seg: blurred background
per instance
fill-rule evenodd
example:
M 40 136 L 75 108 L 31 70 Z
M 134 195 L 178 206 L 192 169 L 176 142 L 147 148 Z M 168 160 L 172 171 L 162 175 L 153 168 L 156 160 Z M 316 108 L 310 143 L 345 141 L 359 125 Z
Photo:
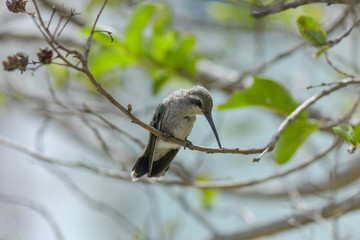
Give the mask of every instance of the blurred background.
M 320 214 L 321 208 L 351 197 L 358 197 L 360 172 L 357 153 L 349 154 L 347 150 L 350 144 L 334 145 L 336 137 L 331 130 L 320 128 L 311 134 L 286 164 L 276 164 L 273 153 L 267 153 L 258 163 L 251 161 L 258 155 L 222 154 L 208 154 L 181 148 L 163 182 L 150 183 L 146 180 L 133 183 L 129 178 L 131 168 L 142 152 L 149 133 L 131 121 L 97 92 L 84 75 L 72 69 L 53 64 L 39 66 L 30 64 L 25 72 L 0 70 L 0 239 L 89 239 L 251 239 L 231 234 L 249 231 L 259 232 L 268 226 L 284 219 L 292 225 L 288 230 L 277 231 L 266 236 L 248 235 L 260 239 L 357 239 L 360 233 L 358 226 L 359 212 L 355 210 L 327 219 Z M 148 124 L 158 103 L 174 91 L 199 84 L 209 88 L 214 100 L 213 118 L 223 146 L 229 148 L 260 148 L 266 146 L 285 116 L 259 106 L 249 106 L 219 110 L 218 106 L 227 102 L 234 90 L 241 90 L 251 86 L 254 75 L 277 81 L 299 104 L 324 89 L 306 87 L 340 80 L 347 76 L 330 66 L 325 56 L 312 57 L 318 50 L 302 38 L 296 20 L 303 15 L 313 17 L 328 33 L 328 40 L 340 38 L 360 16 L 358 5 L 338 5 L 308 4 L 257 19 L 251 16 L 254 1 L 202 1 L 176 0 L 171 1 L 109 1 L 98 22 L 98 29 L 112 31 L 113 43 L 107 33 L 95 33 L 89 60 L 90 69 L 98 81 L 124 106 L 131 104 L 133 114 Z M 31 17 L 24 13 L 11 13 L 3 2 L 0 7 L 0 49 L 2 61 L 19 52 L 26 52 L 31 60 L 37 61 L 37 51 L 48 46 Z M 60 35 L 60 41 L 71 48 L 83 51 L 89 31 L 102 5 L 100 1 L 39 1 L 40 12 L 47 23 L 50 19 L 53 5 L 57 8 L 51 27 L 55 30 L 61 13 L 65 16 L 60 25 L 64 24 L 71 8 L 81 14 L 73 16 Z M 307 113 L 321 124 L 344 119 L 353 125 L 359 123 L 357 114 L 358 94 L 357 87 L 353 86 L 333 93 L 319 100 Z M 357 76 L 359 68 L 359 32 L 355 27 L 352 32 L 327 53 L 333 64 L 346 73 Z M 126 51 L 126 37 L 138 26 L 129 24 L 146 4 L 156 4 L 157 13 L 146 24 L 141 35 L 141 49 L 133 56 Z M 188 179 L 245 183 L 281 173 L 313 160 L 310 165 L 286 175 L 246 187 L 218 188 L 203 189 L 185 184 Z M 209 125 L 204 117 L 199 115 L 189 139 L 195 145 L 217 147 L 216 141 Z M 110 177 L 76 166 L 71 167 L 40 161 L 41 157 L 69 162 L 83 162 L 97 169 L 110 169 L 124 177 Z M 165 25 L 168 36 L 155 50 L 149 47 L 155 39 L 154 27 L 157 23 Z M 179 50 L 168 56 L 160 54 L 172 40 Z M 290 221 L 296 213 L 312 220 L 307 224 Z M 30 0 L 26 6 L 27 13 L 35 12 L 34 4 Z M 14 145 L 26 147 L 19 150 Z M 273 3 L 260 1 L 264 5 Z

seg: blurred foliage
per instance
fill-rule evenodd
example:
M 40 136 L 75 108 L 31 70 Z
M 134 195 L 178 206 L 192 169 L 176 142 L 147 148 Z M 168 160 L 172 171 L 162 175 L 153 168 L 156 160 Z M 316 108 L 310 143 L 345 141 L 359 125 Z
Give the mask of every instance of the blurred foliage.
M 195 37 L 190 34 L 182 34 L 170 27 L 172 14 L 167 4 L 155 3 L 139 5 L 134 11 L 126 28 L 123 39 L 113 34 L 113 43 L 106 32 L 95 32 L 94 39 L 99 47 L 92 49 L 90 60 L 90 69 L 96 78 L 100 81 L 102 77 L 106 72 L 119 67 L 127 67 L 137 65 L 145 68 L 153 80 L 153 93 L 155 94 L 171 79 L 177 79 L 183 76 L 194 76 L 196 73 L 196 62 L 199 57 L 194 52 L 196 41 Z M 82 31 L 88 35 L 92 29 L 89 27 L 85 27 Z M 147 30 L 151 30 L 149 35 Z
M 305 14 L 311 16 L 318 21 L 322 20 L 324 16 L 324 9 L 320 6 L 316 5 L 312 5 L 302 6 L 295 9 L 291 9 L 259 19 L 254 19 L 251 15 L 251 5 L 253 4 L 268 5 L 263 1 L 253 0 L 246 3 L 240 4 L 236 3 L 232 4 L 220 2 L 210 2 L 207 7 L 207 12 L 211 19 L 218 23 L 222 25 L 254 30 L 259 24 L 268 29 L 271 28 L 281 27 L 291 31 L 293 31 L 295 23 L 298 17 Z
M 221 24 L 236 27 L 249 29 L 253 29 L 256 25 L 258 21 L 252 17 L 251 17 L 250 13 L 251 13 L 250 9 L 243 7 L 233 5 L 219 2 L 210 2 L 207 8 L 207 12 L 212 19 Z
M 258 77 L 254 77 L 254 82 L 249 88 L 239 91 L 235 91 L 227 102 L 217 107 L 221 110 L 242 107 L 258 106 L 263 107 L 281 115 L 286 116 L 293 112 L 299 105 L 287 89 L 280 84 L 272 80 Z M 282 164 L 287 162 L 312 132 L 317 131 L 318 123 L 312 119 L 308 119 L 307 114 L 304 112 L 299 115 L 297 120 L 293 122 L 285 129 L 275 147 L 275 153 L 274 158 L 277 163 Z
M 144 240 L 145 239 L 143 235 L 144 234 L 142 234 L 138 232 L 134 233 L 131 237 L 132 240 Z
M 2 91 L 0 91 L 0 106 L 3 106 L 7 104 L 9 99 L 8 98 L 8 94 L 6 92 Z
M 55 87 L 60 88 L 58 87 L 63 87 L 69 79 L 69 75 L 70 75 L 68 66 L 66 67 L 54 64 L 49 64 L 51 65 L 47 65 L 50 72 L 53 78 Z
M 86 11 L 97 10 L 103 5 L 103 1 L 95 0 L 89 0 L 86 6 Z M 108 1 L 107 6 L 110 7 L 114 8 L 115 7 L 120 7 L 125 4 L 132 4 L 133 1 L 129 0 L 118 0 L 116 1 Z
M 218 198 L 219 193 L 217 189 L 209 189 L 203 188 L 205 189 L 199 189 L 199 190 L 201 193 L 201 204 L 204 209 L 210 209 L 216 201 Z M 196 180 L 201 181 L 209 181 L 210 179 L 211 178 L 207 175 L 205 174 L 201 174 L 196 177 Z
M 179 221 L 176 219 L 170 219 L 166 220 L 164 225 L 163 228 L 163 239 L 170 239 L 175 233 L 179 226 Z

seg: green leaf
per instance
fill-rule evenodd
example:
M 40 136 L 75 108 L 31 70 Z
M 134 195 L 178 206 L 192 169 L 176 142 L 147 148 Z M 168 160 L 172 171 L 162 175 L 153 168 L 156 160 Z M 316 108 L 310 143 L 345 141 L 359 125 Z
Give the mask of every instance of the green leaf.
M 126 43 L 131 50 L 138 53 L 141 47 L 142 37 L 143 31 L 150 18 L 152 17 L 154 13 L 161 4 L 160 4 L 152 3 L 154 4 L 150 4 L 142 5 L 136 8 L 126 28 L 125 33 L 125 39 Z
M 290 159 L 298 149 L 312 133 L 318 129 L 318 122 L 311 120 L 302 120 L 298 119 L 291 123 L 282 133 L 275 147 L 274 154 L 274 160 L 279 164 L 283 164 L 289 161 Z
M 355 138 L 355 134 L 354 130 L 351 125 L 345 124 L 341 124 L 334 127 L 333 128 L 333 132 L 344 140 L 354 145 L 354 146 L 356 145 Z
M 313 18 L 306 16 L 300 16 L 297 20 L 297 24 L 302 37 L 309 41 L 312 45 L 316 47 L 320 47 L 326 44 L 327 42 L 327 36 L 325 32 L 321 27 Z
M 127 51 L 128 50 L 118 46 L 117 47 L 113 47 L 110 52 L 110 50 L 106 50 L 100 49 L 95 53 L 92 54 L 90 60 L 90 69 L 95 78 L 99 77 L 99 76 L 107 71 L 116 67 L 122 67 L 131 65 L 137 63 L 137 58 L 133 55 Z
M 200 189 L 201 193 L 201 197 L 202 207 L 205 209 L 210 209 L 218 198 L 218 190 L 216 189 L 212 189 L 208 188 L 210 189 Z M 198 176 L 197 175 L 196 180 L 203 181 L 209 181 L 210 179 L 207 175 L 203 174 L 202 174 Z
M 181 67 L 190 57 L 189 55 L 191 54 L 194 48 L 196 43 L 196 38 L 192 35 L 188 34 L 188 35 L 182 37 L 182 38 L 176 47 L 171 51 L 170 56 L 170 60 L 172 64 L 173 62 L 174 67 Z
M 163 4 L 159 4 L 156 16 L 154 17 L 153 26 L 153 35 L 160 35 L 164 33 L 169 26 L 169 25 L 171 18 L 171 13 L 170 9 L 167 5 Z
M 221 110 L 240 107 L 259 106 L 267 108 L 277 113 L 285 116 L 291 113 L 298 105 L 289 92 L 280 84 L 272 80 L 258 77 L 254 77 L 254 81 L 251 87 L 241 91 L 235 91 L 227 102 L 217 107 Z M 301 116 L 302 118 L 306 118 L 306 113 L 302 113 Z
M 166 70 L 159 68 L 154 68 L 150 70 L 150 74 L 153 81 L 153 94 L 157 94 L 159 91 L 166 83 L 170 78 L 170 75 L 167 70 Z
M 356 146 L 359 146 L 360 144 L 360 123 L 358 123 L 354 128 L 354 134 L 355 142 Z
M 169 31 L 161 35 L 153 35 L 151 43 L 152 43 L 151 48 L 151 56 L 157 61 L 161 63 L 165 63 L 167 59 L 167 55 L 170 50 L 174 45 L 176 41 L 177 33 L 174 31 Z

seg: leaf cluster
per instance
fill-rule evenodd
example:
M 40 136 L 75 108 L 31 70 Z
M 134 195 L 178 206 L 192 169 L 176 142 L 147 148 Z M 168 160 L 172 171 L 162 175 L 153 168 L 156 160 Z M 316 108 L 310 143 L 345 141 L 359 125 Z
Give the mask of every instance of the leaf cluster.
M 191 34 L 182 34 L 170 27 L 171 18 L 172 14 L 169 7 L 165 4 L 159 3 L 142 4 L 135 9 L 126 28 L 123 38 L 117 36 L 113 37 L 114 41 L 111 41 L 106 33 L 101 32 L 94 35 L 94 39 L 100 46 L 92 55 L 90 61 L 90 69 L 96 78 L 98 78 L 108 71 L 117 67 L 127 67 L 136 65 L 144 67 L 150 75 L 153 83 L 153 93 L 155 94 L 172 78 L 184 75 L 188 76 L 195 75 L 196 71 L 195 65 L 198 57 L 194 52 L 196 41 L 195 37 Z M 83 30 L 87 34 L 92 30 L 88 27 Z
M 252 86 L 244 90 L 234 92 L 227 102 L 217 107 L 221 110 L 235 108 L 256 106 L 264 108 L 282 116 L 287 116 L 297 108 L 299 104 L 297 102 L 286 88 L 279 83 L 273 80 L 259 77 L 255 77 Z M 300 114 L 298 119 L 293 122 L 285 129 L 275 147 L 274 159 L 277 163 L 282 164 L 287 162 L 310 135 L 318 129 L 318 122 L 312 119 L 308 118 L 307 114 L 304 112 Z

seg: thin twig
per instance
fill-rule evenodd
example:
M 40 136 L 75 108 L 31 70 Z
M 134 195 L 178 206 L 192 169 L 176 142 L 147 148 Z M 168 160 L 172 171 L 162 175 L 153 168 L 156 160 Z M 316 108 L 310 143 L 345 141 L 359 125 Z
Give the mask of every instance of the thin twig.
M 322 130 L 328 129 L 334 126 L 338 125 L 342 123 L 347 123 L 355 113 L 360 103 L 360 97 L 358 97 L 355 101 L 355 102 L 351 108 L 348 113 L 347 113 L 339 119 L 335 121 L 332 121 L 323 125 L 318 128 Z
M 296 214 L 286 217 L 282 219 L 272 221 L 269 223 L 253 227 L 237 233 L 222 235 L 212 238 L 212 240 L 233 240 L 235 239 L 240 240 L 257 239 L 261 237 L 273 235 L 277 233 L 292 229 L 296 227 L 296 226 L 308 224 L 314 222 L 314 218 L 308 216 L 314 216 L 318 214 L 325 219 L 340 216 L 360 208 L 360 197 L 358 194 L 354 196 L 344 200 L 337 203 L 332 203 L 321 208 L 310 210 L 304 213 Z
M 214 236 L 215 236 L 219 235 L 217 230 L 216 225 L 212 224 L 204 215 L 188 203 L 183 195 L 184 194 L 174 194 L 173 192 L 169 192 L 168 195 L 178 202 L 185 212 L 186 212 L 192 216 L 202 225 Z
M 61 29 L 57 35 L 57 38 L 59 38 L 59 37 L 69 22 L 71 18 L 79 14 L 77 13 L 76 13 L 74 9 L 70 9 L 70 13 L 66 21 L 63 25 Z M 55 36 L 55 31 L 54 34 Z
M 47 156 L 32 149 L 21 145 L 3 136 L 0 136 L 0 144 L 21 152 L 33 157 L 36 159 L 49 163 L 56 164 L 61 166 L 74 168 L 83 169 L 102 175 L 114 178 L 125 179 L 130 180 L 129 172 L 121 172 L 121 171 L 108 168 L 98 167 L 79 161 L 68 161 L 52 157 Z
M 50 19 L 46 28 L 49 29 L 51 23 L 56 12 L 56 9 L 53 5 L 52 8 L 52 13 Z
M 225 84 L 221 82 L 211 85 L 210 88 L 218 88 L 228 92 L 233 92 L 235 88 L 236 89 L 239 89 L 239 86 L 247 76 L 255 75 L 261 72 L 269 66 L 279 61 L 295 52 L 297 50 L 301 48 L 307 44 L 304 40 L 296 45 L 266 61 L 253 68 L 249 70 L 243 71 L 234 82 L 226 83 Z
M 29 200 L 19 196 L 12 196 L 1 193 L 0 194 L 0 202 L 4 204 L 12 204 L 14 205 L 26 207 L 34 211 L 42 216 L 49 225 L 53 232 L 57 240 L 63 240 L 65 239 L 60 229 L 58 224 L 55 219 L 47 209 L 42 205 L 38 203 L 31 200 Z
M 330 146 L 325 149 L 302 164 L 299 165 L 286 171 L 281 172 L 276 174 L 254 180 L 248 181 L 226 180 L 220 181 L 222 180 L 204 181 L 194 181 L 190 182 L 188 181 L 184 181 L 191 186 L 198 188 L 205 188 L 228 189 L 238 189 L 252 186 L 263 183 L 286 176 L 292 173 L 296 172 L 309 166 L 313 163 L 322 158 L 332 151 L 336 147 L 341 143 L 337 141 Z M 185 182 L 167 181 L 162 181 L 166 184 L 171 185 L 183 185 Z
M 58 32 L 59 27 L 60 29 L 61 23 L 64 17 L 62 16 L 61 15 L 58 21 L 58 23 L 53 33 L 52 34 L 52 40 L 54 40 L 57 32 Z M 58 38 L 57 36 L 56 40 Z
M 287 171 L 266 177 L 256 180 L 245 182 L 241 182 L 233 180 L 221 181 L 180 181 L 160 181 L 157 183 L 170 186 L 177 185 L 200 188 L 234 189 L 239 189 L 240 188 L 247 187 L 266 182 L 278 178 L 283 177 L 289 174 L 302 169 L 308 166 L 317 160 L 323 157 L 331 151 L 338 143 L 336 142 L 328 148 L 314 157 L 308 161 L 302 164 Z M 44 162 L 58 165 L 68 167 L 87 170 L 94 173 L 104 176 L 113 178 L 126 180 L 130 180 L 130 176 L 128 172 L 124 172 L 108 168 L 104 168 L 91 165 L 87 164 L 83 162 L 75 161 L 67 161 L 47 156 L 43 154 L 14 142 L 0 135 L 0 144 L 11 148 L 33 157 Z M 146 183 L 151 183 L 145 179 L 140 179 L 141 182 Z
M 338 44 L 352 32 L 352 30 L 360 24 L 360 16 L 349 29 L 342 35 L 338 38 L 337 39 L 328 41 L 328 43 L 332 48 L 333 46 Z
M 111 129 L 115 130 L 124 135 L 136 143 L 143 148 L 146 146 L 145 143 L 144 143 L 139 139 L 130 135 L 130 134 L 116 126 L 99 114 L 97 113 L 88 106 L 85 104 L 83 104 L 84 109 L 86 110 L 83 110 L 87 113 L 93 114 L 95 116 L 108 125 Z
M 92 39 L 95 32 L 95 28 L 100 16 L 102 13 L 108 1 L 109 0 L 105 0 L 98 14 L 92 27 L 92 29 L 87 41 L 85 48 L 84 55 L 84 67 L 87 68 L 88 64 L 88 56 L 91 46 Z
M 351 74 L 345 72 L 341 70 L 333 64 L 328 55 L 328 52 L 326 50 L 325 54 L 324 52 L 326 60 L 330 67 L 334 69 L 337 72 L 345 76 L 350 78 L 354 78 L 355 76 Z
M 252 13 L 251 13 L 253 17 L 258 18 L 264 17 L 268 15 L 278 13 L 286 10 L 292 8 L 296 8 L 300 6 L 308 4 L 320 3 L 329 4 L 327 5 L 334 4 L 345 4 L 349 5 L 354 4 L 359 4 L 358 0 L 298 0 L 288 1 L 278 0 L 273 3 L 265 6 L 261 6 L 259 7 L 255 5 L 253 6 Z

